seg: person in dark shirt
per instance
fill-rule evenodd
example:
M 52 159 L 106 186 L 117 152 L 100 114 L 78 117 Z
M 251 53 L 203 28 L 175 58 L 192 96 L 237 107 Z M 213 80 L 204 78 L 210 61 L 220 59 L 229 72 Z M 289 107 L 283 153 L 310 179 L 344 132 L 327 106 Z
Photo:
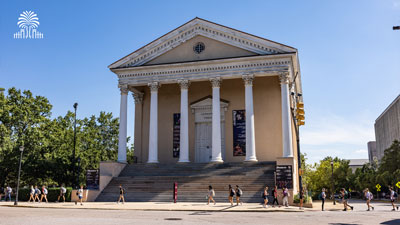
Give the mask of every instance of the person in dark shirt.
M 125 200 L 124 201 L 125 188 L 124 190 L 121 184 L 119 187 L 119 191 L 120 193 L 119 198 L 117 202 L 118 205 L 122 198 L 122 204 L 124 204 Z

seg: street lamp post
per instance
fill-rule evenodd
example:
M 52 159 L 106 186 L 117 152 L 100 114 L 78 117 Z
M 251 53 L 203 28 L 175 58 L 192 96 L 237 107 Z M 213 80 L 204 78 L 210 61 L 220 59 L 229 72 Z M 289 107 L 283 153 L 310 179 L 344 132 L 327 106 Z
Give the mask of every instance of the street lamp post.
M 80 183 L 79 185 L 80 168 L 81 163 L 81 159 L 79 156 L 78 158 L 78 174 L 76 178 L 76 182 L 79 188 Z
M 20 146 L 19 150 L 20 150 L 19 168 L 18 173 L 17 188 L 16 192 L 16 196 L 15 200 L 14 205 L 18 205 L 18 197 L 19 189 L 20 177 L 21 167 L 22 155 L 23 157 L 24 146 Z
M 333 168 L 334 164 L 333 160 L 332 159 L 330 163 L 331 165 L 331 174 L 332 190 L 332 194 L 333 204 L 336 205 L 335 196 L 335 189 L 333 176 L 334 166 Z
M 78 105 L 78 103 L 74 103 L 73 105 L 74 109 L 74 134 L 73 143 L 74 141 L 73 146 L 73 176 L 76 177 L 76 175 L 75 171 L 76 171 L 75 167 L 76 161 L 75 163 L 76 157 L 75 159 L 76 151 L 76 113 Z

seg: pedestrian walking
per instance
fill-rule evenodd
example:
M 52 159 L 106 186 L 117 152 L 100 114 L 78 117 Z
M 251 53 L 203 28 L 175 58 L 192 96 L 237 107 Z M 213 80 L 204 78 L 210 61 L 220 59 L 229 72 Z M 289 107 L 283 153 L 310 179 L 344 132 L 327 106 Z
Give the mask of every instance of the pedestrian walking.
M 83 186 L 82 184 L 76 193 L 77 195 L 81 206 L 83 205 L 82 200 L 83 202 Z M 75 201 L 75 205 L 77 205 L 77 201 Z
M 212 186 L 210 185 L 209 184 L 207 199 L 208 199 L 208 203 L 207 204 L 208 206 L 211 200 L 214 204 L 215 205 L 216 203 L 214 199 L 215 195 L 215 192 Z
M 392 211 L 395 211 L 395 207 L 398 211 L 399 210 L 399 206 L 396 206 L 395 203 L 397 199 L 398 195 L 393 189 L 394 188 L 390 186 L 389 188 L 390 194 L 390 198 L 392 206 L 393 207 Z
M 2 187 L 0 187 L 0 202 L 2 200 L 2 196 L 4 192 L 4 188 Z
M 42 192 L 40 202 L 42 202 L 44 197 L 45 201 L 46 199 L 46 203 L 48 203 L 48 201 L 47 197 L 48 191 L 45 185 L 43 185 L 42 188 Z
M 322 202 L 322 211 L 324 211 L 324 205 L 326 197 L 326 189 L 324 188 L 322 188 L 322 191 L 320 195 L 320 198 Z
M 366 203 L 368 208 L 367 211 L 371 211 L 370 210 L 371 207 L 373 211 L 374 209 L 374 208 L 371 204 L 370 206 L 370 202 L 373 198 L 373 195 L 372 194 L 367 187 L 364 191 L 364 195 L 366 199 Z
M 233 205 L 233 198 L 235 195 L 235 191 L 232 187 L 231 185 L 227 186 L 229 187 L 229 198 L 228 196 L 229 201 L 231 204 L 232 207 Z
M 31 185 L 30 190 L 30 196 L 28 201 L 29 203 L 32 199 L 32 202 L 35 202 L 35 196 L 34 198 L 35 194 L 35 190 L 33 186 L 34 185 Z
M 268 203 L 268 186 L 265 186 L 264 190 L 262 195 L 264 203 L 263 201 L 263 207 L 266 208 Z
M 37 198 L 38 203 L 40 203 L 39 194 L 40 196 L 41 192 L 37 186 L 35 186 L 35 187 L 34 202 Z
M 8 198 L 11 203 L 11 199 L 12 189 L 8 184 L 5 190 L 5 201 L 7 201 L 7 196 Z
M 275 201 L 277 205 L 279 208 L 280 206 L 278 200 L 278 188 L 275 184 L 275 186 L 272 192 L 273 200 L 272 206 L 275 207 Z
M 242 205 L 242 201 L 241 203 L 240 198 L 242 196 L 243 192 L 241 188 L 237 185 L 236 186 L 236 191 L 235 189 L 236 197 L 236 201 L 238 206 L 239 204 Z
M 58 203 L 60 200 L 60 198 L 62 198 L 64 203 L 65 203 L 65 195 L 67 190 L 66 189 L 64 186 L 64 184 L 62 184 L 60 188 L 60 192 L 57 200 Z
M 282 193 L 282 197 L 283 197 L 282 201 L 284 206 L 287 207 L 289 207 L 288 199 L 290 196 L 290 194 L 287 187 L 284 187 Z
M 119 187 L 119 194 L 120 192 L 119 198 L 117 202 L 118 205 L 122 198 L 122 204 L 124 204 L 125 200 L 124 198 L 125 190 L 122 186 L 121 184 Z
M 299 197 L 300 203 L 300 207 L 298 208 L 302 209 L 303 207 L 304 192 L 304 187 L 301 191 L 300 189 Z
M 348 202 L 348 198 L 349 194 L 348 193 L 345 189 L 346 188 L 341 188 L 341 192 L 340 190 L 341 194 L 342 202 L 344 206 L 344 207 L 343 211 L 347 211 L 347 209 L 349 206 L 352 211 L 354 207 L 349 205 Z

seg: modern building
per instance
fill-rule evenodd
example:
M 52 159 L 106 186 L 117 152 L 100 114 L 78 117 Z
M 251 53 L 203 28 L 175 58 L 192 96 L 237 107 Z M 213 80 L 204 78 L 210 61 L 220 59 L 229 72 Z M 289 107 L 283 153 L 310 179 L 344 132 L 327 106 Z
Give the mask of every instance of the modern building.
M 369 162 L 371 163 L 376 161 L 378 160 L 377 153 L 376 145 L 376 141 L 371 141 L 367 143 L 368 149 Z
M 376 154 L 379 162 L 384 155 L 384 151 L 391 146 L 394 140 L 400 140 L 400 94 L 383 112 L 375 121 L 375 127 L 376 149 Z
M 365 165 L 363 164 L 369 163 L 369 159 L 348 159 L 349 161 L 349 166 L 352 170 L 353 174 L 355 172 L 357 168 L 361 168 Z
M 127 108 L 128 94 L 132 93 L 135 105 L 134 122 L 134 140 L 135 154 L 139 164 L 172 164 L 241 163 L 272 162 L 276 167 L 276 182 L 283 185 L 288 185 L 293 193 L 298 193 L 298 173 L 296 135 L 293 116 L 298 102 L 302 102 L 301 75 L 297 49 L 292 47 L 199 18 L 195 18 L 113 63 L 108 68 L 117 75 L 119 88 L 121 92 L 118 162 L 126 163 L 127 117 Z

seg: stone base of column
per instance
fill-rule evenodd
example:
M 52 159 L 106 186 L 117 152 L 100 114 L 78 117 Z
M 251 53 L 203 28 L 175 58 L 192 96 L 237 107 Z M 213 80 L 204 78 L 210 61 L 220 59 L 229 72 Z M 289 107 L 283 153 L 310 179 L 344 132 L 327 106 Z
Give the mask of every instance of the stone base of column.
M 221 159 L 216 158 L 218 159 L 213 159 L 209 162 L 214 163 L 223 163 L 222 157 Z
M 160 163 L 157 161 L 149 161 L 146 163 Z
M 258 161 L 255 157 L 251 157 L 253 158 L 245 159 L 245 162 L 258 162 Z
M 190 163 L 190 161 L 188 160 L 182 160 L 178 161 L 178 163 Z

